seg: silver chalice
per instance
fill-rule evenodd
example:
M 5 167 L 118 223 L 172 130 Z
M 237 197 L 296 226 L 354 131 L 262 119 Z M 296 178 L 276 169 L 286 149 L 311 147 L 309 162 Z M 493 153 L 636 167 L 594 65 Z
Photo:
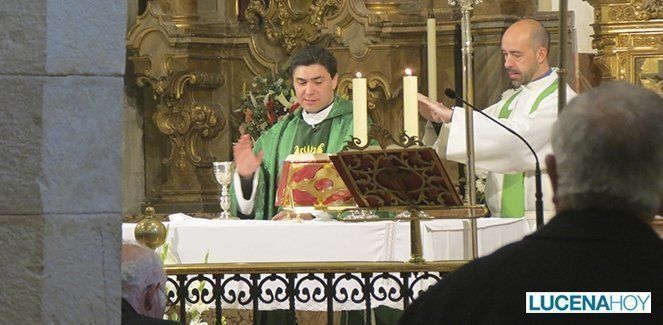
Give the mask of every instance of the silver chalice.
M 233 161 L 224 161 L 222 162 L 213 162 L 213 170 L 214 176 L 216 180 L 221 186 L 222 191 L 219 198 L 220 206 L 222 210 L 219 215 L 219 220 L 227 220 L 231 219 L 231 215 L 229 211 L 230 207 L 229 187 L 232 181 L 233 177 Z

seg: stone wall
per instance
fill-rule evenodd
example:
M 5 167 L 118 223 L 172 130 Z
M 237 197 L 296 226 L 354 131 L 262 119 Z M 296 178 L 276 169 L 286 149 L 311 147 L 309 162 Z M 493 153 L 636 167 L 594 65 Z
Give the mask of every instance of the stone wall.
M 125 1 L 82 1 L 78 0 L 42 1 L 5 0 L 0 3 L 0 87 L 3 93 L 0 103 L 0 225 L 0 274 L 4 275 L 0 289 L 0 324 L 120 324 L 120 294 L 119 253 L 121 234 L 124 88 L 126 16 L 127 10 Z

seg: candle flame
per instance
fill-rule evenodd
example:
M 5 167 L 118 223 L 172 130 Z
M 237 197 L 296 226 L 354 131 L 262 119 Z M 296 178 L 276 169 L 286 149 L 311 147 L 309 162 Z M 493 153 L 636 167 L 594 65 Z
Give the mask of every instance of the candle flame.
M 406 76 L 412 76 L 412 70 L 410 68 L 406 68 L 405 71 Z
M 362 76 L 361 72 L 357 72 L 356 74 L 356 78 L 362 78 Z

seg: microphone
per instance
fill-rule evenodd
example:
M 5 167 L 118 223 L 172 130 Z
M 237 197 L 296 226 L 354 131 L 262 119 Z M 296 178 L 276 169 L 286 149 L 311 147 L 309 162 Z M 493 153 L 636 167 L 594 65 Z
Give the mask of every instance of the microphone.
M 535 159 L 535 182 L 536 214 L 536 223 L 537 229 L 541 228 L 544 222 L 543 215 L 542 187 L 541 172 L 538 155 L 536 153 L 529 143 L 523 137 L 513 130 L 487 114 L 480 110 L 478 110 L 472 105 L 456 94 L 456 92 L 450 88 L 446 88 L 443 93 L 448 97 L 462 102 L 470 107 L 476 112 L 482 115 L 500 126 L 517 137 L 519 139 L 526 145 L 533 155 Z

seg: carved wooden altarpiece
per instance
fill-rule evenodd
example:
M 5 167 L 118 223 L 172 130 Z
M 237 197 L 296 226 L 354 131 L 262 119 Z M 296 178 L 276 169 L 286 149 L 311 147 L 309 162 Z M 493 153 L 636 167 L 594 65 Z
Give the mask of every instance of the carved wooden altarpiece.
M 587 0 L 595 9 L 595 18 L 593 47 L 597 49 L 595 63 L 601 70 L 603 80 L 624 80 L 630 83 L 641 85 L 658 93 L 663 97 L 663 0 Z
M 331 50 L 338 59 L 339 72 L 338 94 L 349 97 L 351 93 L 351 79 L 358 70 L 367 78 L 369 113 L 373 120 L 397 135 L 402 128 L 402 78 L 404 69 L 409 66 L 420 78 L 419 90 L 426 93 L 426 17 L 433 16 L 437 21 L 437 67 L 438 93 L 442 95 L 444 88 L 456 88 L 457 25 L 460 17 L 459 11 L 445 0 L 395 0 L 391 1 L 351 0 L 248 0 L 146 0 L 147 5 L 127 34 L 129 87 L 136 87 L 138 111 L 143 115 L 145 182 L 145 203 L 154 206 L 158 213 L 181 212 L 218 212 L 218 188 L 211 175 L 211 161 L 231 160 L 231 146 L 237 135 L 231 127 L 231 111 L 238 107 L 240 91 L 255 77 L 277 72 L 284 67 L 290 54 L 307 44 L 322 44 Z M 502 32 L 514 21 L 523 16 L 535 17 L 549 27 L 555 44 L 557 19 L 553 14 L 536 14 L 537 0 L 488 0 L 476 6 L 472 18 L 475 55 L 475 104 L 483 106 L 496 101 L 501 91 L 509 86 L 508 77 L 498 67 L 502 65 L 499 43 Z M 457 164 L 444 162 L 453 181 L 458 181 Z M 439 98 L 447 104 L 452 104 L 450 100 Z

